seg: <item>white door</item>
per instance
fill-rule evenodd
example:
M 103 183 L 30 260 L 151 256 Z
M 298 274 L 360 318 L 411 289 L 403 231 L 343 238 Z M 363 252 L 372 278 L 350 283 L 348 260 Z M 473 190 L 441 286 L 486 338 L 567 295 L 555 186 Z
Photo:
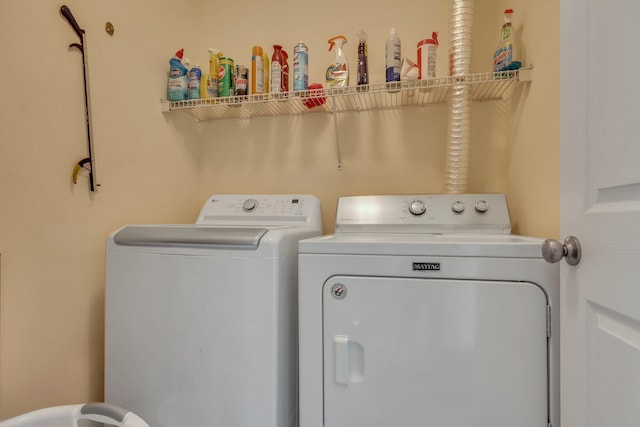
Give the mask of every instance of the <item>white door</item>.
M 546 427 L 548 422 L 547 345 L 547 299 L 543 290 L 532 283 L 371 277 L 335 276 L 325 283 L 323 290 L 324 374 L 324 427 L 457 427 L 461 426 L 526 427 Z
M 583 427 L 588 426 L 621 427 L 640 425 L 640 82 L 639 78 L 640 4 L 637 0 L 561 0 L 561 228 L 563 236 L 576 235 L 582 244 L 582 259 L 579 265 L 572 267 L 563 262 L 561 273 L 561 323 L 562 427 Z

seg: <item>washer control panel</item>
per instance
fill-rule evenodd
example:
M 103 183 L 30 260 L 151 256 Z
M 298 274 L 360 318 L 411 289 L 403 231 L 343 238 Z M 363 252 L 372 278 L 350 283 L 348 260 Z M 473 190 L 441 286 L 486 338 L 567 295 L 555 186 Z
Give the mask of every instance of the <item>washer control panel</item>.
M 321 223 L 320 206 L 319 200 L 315 196 L 307 195 L 217 195 L 209 197 L 199 214 L 196 224 L 222 225 L 232 224 L 242 224 L 243 220 L 254 225 L 277 224 L 292 224 L 301 225 L 305 223 Z
M 381 196 L 357 196 L 341 197 L 338 202 L 336 221 L 336 232 L 397 232 L 424 233 L 471 232 L 509 234 L 511 229 L 510 217 L 506 199 L 503 194 L 435 194 L 433 195 Z

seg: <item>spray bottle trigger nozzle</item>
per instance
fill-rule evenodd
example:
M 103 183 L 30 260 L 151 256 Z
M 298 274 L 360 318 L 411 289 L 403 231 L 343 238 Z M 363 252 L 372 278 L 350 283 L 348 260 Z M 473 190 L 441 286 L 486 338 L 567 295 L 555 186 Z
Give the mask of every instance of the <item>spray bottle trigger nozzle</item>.
M 438 32 L 435 32 L 435 30 L 432 34 L 432 38 L 434 41 L 436 46 L 440 45 L 439 44 L 438 39 Z
M 336 42 L 339 43 L 340 48 L 345 42 L 346 44 L 347 40 L 345 36 L 341 35 L 328 39 L 328 43 L 330 44 L 329 49 L 329 51 L 331 51 L 336 43 Z

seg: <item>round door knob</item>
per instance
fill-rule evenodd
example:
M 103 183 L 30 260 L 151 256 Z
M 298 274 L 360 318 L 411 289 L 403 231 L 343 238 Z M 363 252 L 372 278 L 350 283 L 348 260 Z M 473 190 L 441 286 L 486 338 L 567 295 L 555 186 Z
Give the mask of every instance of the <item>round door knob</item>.
M 564 258 L 568 264 L 574 266 L 579 264 L 581 257 L 581 247 L 578 239 L 574 236 L 570 236 L 565 239 L 564 244 L 556 240 L 550 239 L 544 241 L 542 247 L 542 254 L 544 259 L 548 262 L 555 263 Z

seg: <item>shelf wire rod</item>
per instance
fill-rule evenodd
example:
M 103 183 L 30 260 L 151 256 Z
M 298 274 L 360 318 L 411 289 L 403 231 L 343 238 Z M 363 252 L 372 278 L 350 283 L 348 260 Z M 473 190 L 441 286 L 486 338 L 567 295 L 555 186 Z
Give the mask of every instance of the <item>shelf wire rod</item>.
M 338 126 L 336 107 L 336 98 L 334 95 L 332 98 L 332 106 L 331 113 L 333 117 L 335 134 L 336 147 L 337 157 L 337 170 L 340 171 L 342 170 L 342 165 L 340 145 Z

